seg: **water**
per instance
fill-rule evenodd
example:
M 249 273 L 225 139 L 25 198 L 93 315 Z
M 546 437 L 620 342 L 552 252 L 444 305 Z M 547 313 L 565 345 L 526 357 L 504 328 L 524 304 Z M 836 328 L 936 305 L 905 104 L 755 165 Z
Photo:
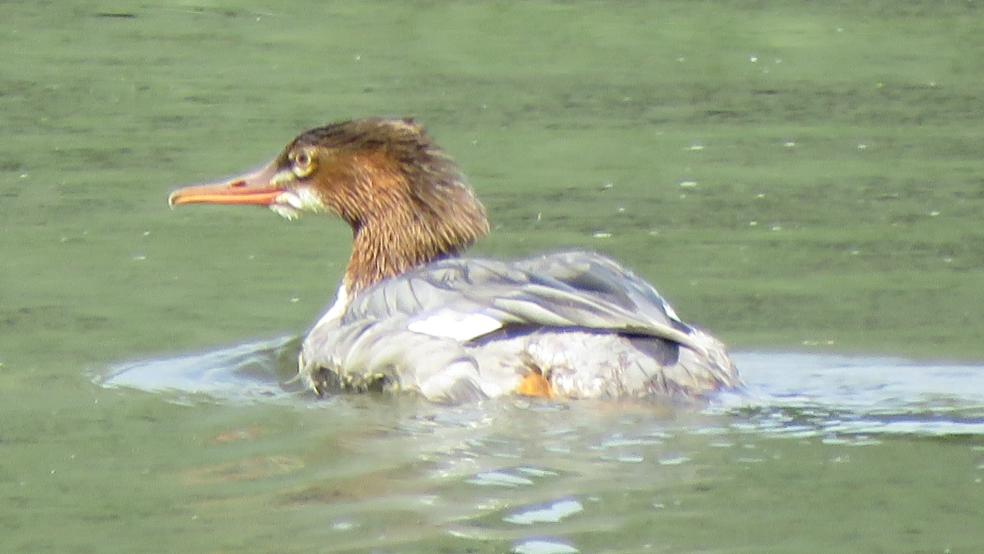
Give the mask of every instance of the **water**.
M 982 401 L 984 250 L 980 77 L 984 72 L 982 15 L 976 2 L 769 3 L 711 2 L 355 3 L 347 2 L 114 2 L 0 2 L 0 121 L 5 132 L 0 159 L 0 552 L 697 552 L 979 552 L 984 544 Z M 700 407 L 511 399 L 457 407 L 432 406 L 412 398 L 342 397 L 316 401 L 291 381 L 296 339 L 330 300 L 348 255 L 350 231 L 327 217 L 287 224 L 266 211 L 228 208 L 167 209 L 166 196 L 175 187 L 257 167 L 301 130 L 336 120 L 369 115 L 415 115 L 460 164 L 489 211 L 495 229 L 474 253 L 503 259 L 565 248 L 600 249 L 655 283 L 684 318 L 706 327 L 732 346 L 749 387 Z
M 984 366 L 916 363 L 900 359 L 804 354 L 740 353 L 735 356 L 748 386 L 742 391 L 721 395 L 704 409 L 634 403 L 550 402 L 510 398 L 459 407 L 439 407 L 408 399 L 341 397 L 318 403 L 289 382 L 297 340 L 288 337 L 173 359 L 148 360 L 118 366 L 95 378 L 102 386 L 128 390 L 191 408 L 203 404 L 238 406 L 245 416 L 257 403 L 305 413 L 307 421 L 321 419 L 317 442 L 340 442 L 346 455 L 320 459 L 317 447 L 291 456 L 271 453 L 193 471 L 197 485 L 227 481 L 282 482 L 288 474 L 292 485 L 268 492 L 272 505 L 302 507 L 308 516 L 322 515 L 321 532 L 331 532 L 333 549 L 400 551 L 445 545 L 448 550 L 539 552 L 722 549 L 730 551 L 793 550 L 807 548 L 905 550 L 928 535 L 937 550 L 976 544 L 977 533 L 941 537 L 939 510 L 969 525 L 981 514 L 984 473 Z M 272 439 L 262 428 L 246 427 L 219 434 L 221 443 L 263 444 Z M 758 522 L 762 517 L 797 530 L 795 538 Z M 835 529 L 810 523 L 836 520 Z M 293 537 L 301 545 L 312 529 Z M 941 496 L 940 485 L 953 487 Z
M 746 385 L 741 391 L 721 394 L 704 412 L 745 416 L 749 420 L 734 427 L 795 437 L 826 437 L 833 442 L 839 434 L 864 436 L 867 432 L 878 435 L 907 434 L 927 436 L 984 435 L 984 366 L 919 363 L 901 359 L 808 354 L 739 353 L 734 356 Z M 120 365 L 93 377 L 103 387 L 132 389 L 158 394 L 173 402 L 190 403 L 197 401 L 230 404 L 255 402 L 309 402 L 308 393 L 296 377 L 296 356 L 300 339 L 290 336 L 177 358 L 139 361 Z

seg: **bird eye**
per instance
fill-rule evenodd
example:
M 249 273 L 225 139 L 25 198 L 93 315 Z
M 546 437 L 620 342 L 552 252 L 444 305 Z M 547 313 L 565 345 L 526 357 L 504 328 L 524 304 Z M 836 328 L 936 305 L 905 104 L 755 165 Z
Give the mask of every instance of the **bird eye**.
M 298 178 L 303 178 L 308 176 L 313 172 L 315 164 L 311 153 L 305 149 L 296 153 L 293 158 L 292 170 Z

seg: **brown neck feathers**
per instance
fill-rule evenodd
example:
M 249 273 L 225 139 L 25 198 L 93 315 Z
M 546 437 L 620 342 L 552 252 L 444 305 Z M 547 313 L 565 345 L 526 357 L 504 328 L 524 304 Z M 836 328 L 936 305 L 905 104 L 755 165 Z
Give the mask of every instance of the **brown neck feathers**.
M 450 158 L 434 145 L 418 125 L 404 120 L 363 120 L 344 124 L 354 128 L 348 137 L 342 130 L 330 128 L 321 130 L 325 135 L 334 130 L 328 142 L 330 161 L 321 181 L 325 203 L 350 224 L 354 235 L 353 251 L 343 282 L 350 293 L 355 293 L 385 279 L 399 275 L 435 260 L 458 254 L 490 231 L 484 209 Z

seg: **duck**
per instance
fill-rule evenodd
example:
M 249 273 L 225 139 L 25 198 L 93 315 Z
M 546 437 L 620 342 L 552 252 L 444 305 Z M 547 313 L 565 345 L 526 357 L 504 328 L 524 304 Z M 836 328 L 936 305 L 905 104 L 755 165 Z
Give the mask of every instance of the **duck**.
M 698 327 L 685 323 L 652 285 L 603 254 L 586 251 L 557 252 L 511 261 L 464 257 L 464 251 L 491 231 L 485 208 L 455 162 L 413 118 L 371 118 L 337 122 L 301 132 L 270 162 L 254 171 L 218 182 L 179 188 L 168 196 L 169 207 L 197 204 L 264 206 L 290 221 L 305 213 L 337 215 L 352 228 L 352 252 L 334 300 L 304 338 L 298 357 L 298 375 L 319 398 L 347 392 L 408 393 L 439 403 L 456 404 L 506 396 L 533 397 L 557 400 L 600 399 L 706 400 L 720 391 L 740 388 L 741 378 L 723 343 Z

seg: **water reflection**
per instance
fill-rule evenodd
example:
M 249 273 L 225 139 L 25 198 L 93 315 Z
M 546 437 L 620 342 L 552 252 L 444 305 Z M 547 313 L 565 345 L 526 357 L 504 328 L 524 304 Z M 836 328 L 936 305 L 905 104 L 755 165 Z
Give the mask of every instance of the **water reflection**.
M 901 359 L 811 355 L 754 353 L 737 356 L 748 386 L 743 395 L 726 395 L 712 409 L 720 413 L 732 413 L 746 416 L 748 421 L 733 424 L 737 428 L 800 437 L 820 435 L 854 435 L 853 440 L 860 443 L 872 442 L 865 434 L 984 435 L 984 366 L 920 364 Z
M 411 397 L 343 396 L 316 402 L 292 380 L 297 341 L 287 336 L 197 355 L 124 364 L 95 378 L 103 386 L 152 393 L 171 402 L 201 406 L 276 407 L 280 417 L 221 431 L 208 443 L 223 451 L 222 461 L 203 465 L 192 463 L 178 475 L 181 486 L 208 492 L 210 500 L 195 509 L 203 517 L 226 518 L 233 509 L 271 511 L 295 522 L 298 542 L 306 535 L 322 549 L 326 532 L 336 551 L 470 549 L 523 552 L 571 552 L 603 550 L 612 543 L 635 549 L 672 548 L 674 532 L 690 529 L 676 544 L 692 544 L 693 535 L 716 518 L 740 519 L 749 510 L 761 510 L 762 519 L 796 513 L 793 504 L 776 510 L 777 490 L 800 491 L 792 496 L 830 491 L 828 502 L 841 502 L 845 490 L 865 483 L 858 495 L 887 490 L 885 480 L 907 479 L 925 463 L 917 442 L 896 439 L 955 436 L 957 451 L 933 444 L 931 454 L 948 458 L 949 475 L 970 486 L 979 486 L 982 475 L 979 444 L 960 444 L 960 436 L 984 437 L 984 368 L 976 366 L 916 364 L 898 359 L 784 354 L 747 353 L 736 356 L 749 387 L 741 393 L 722 395 L 703 409 L 643 403 L 553 402 L 515 398 L 458 406 L 437 406 Z M 290 420 L 293 413 L 305 424 L 265 429 Z M 743 503 L 743 514 L 729 513 L 731 498 Z M 252 410 L 237 410 L 236 422 Z
M 196 401 L 235 402 L 262 400 L 281 400 L 304 392 L 304 388 L 296 378 L 296 358 L 301 339 L 296 337 L 281 337 L 273 339 L 258 341 L 202 353 L 166 358 L 142 360 L 117 365 L 93 377 L 96 382 L 108 388 L 126 388 L 162 394 L 174 402 L 189 403 Z
M 865 434 L 984 435 L 984 366 L 968 365 L 919 364 L 902 359 L 780 353 L 741 353 L 734 355 L 747 386 L 743 391 L 720 395 L 701 414 L 739 416 L 725 427 L 732 429 L 800 437 L 852 434 L 863 443 Z M 309 401 L 308 395 L 295 377 L 295 361 L 299 338 L 281 337 L 198 354 L 133 362 L 117 366 L 94 378 L 104 387 L 126 388 L 161 394 L 169 400 L 182 403 L 204 402 Z M 621 453 L 631 446 L 659 444 L 663 436 L 627 437 L 612 435 L 597 447 L 619 462 L 640 462 L 637 456 Z M 648 415 L 677 416 L 674 406 L 592 403 L 603 412 L 640 410 Z M 431 413 L 427 421 L 437 424 L 462 425 L 460 410 L 441 409 Z M 568 409 L 568 405 L 515 400 L 507 401 L 539 412 Z M 476 478 L 483 482 L 503 484 L 522 477 L 500 475 Z M 690 431 L 703 435 L 724 432 L 726 428 L 704 427 L 706 420 Z M 680 463 L 672 456 L 662 459 L 663 464 Z M 556 430 L 547 430 L 547 437 L 557 434 Z M 555 444 L 550 448 L 563 449 L 563 444 Z M 420 421 L 401 425 L 420 425 Z

